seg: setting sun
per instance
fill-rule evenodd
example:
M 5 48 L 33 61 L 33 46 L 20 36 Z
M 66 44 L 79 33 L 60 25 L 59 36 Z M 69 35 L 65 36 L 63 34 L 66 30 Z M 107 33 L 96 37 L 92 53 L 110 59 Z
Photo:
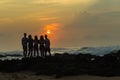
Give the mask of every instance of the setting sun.
M 50 34 L 52 32 L 49 30 L 47 30 L 47 34 Z
M 53 35 L 53 33 L 54 33 L 58 30 L 58 26 L 60 26 L 60 24 L 56 23 L 51 23 L 53 24 L 49 24 L 45 25 L 44 30 L 44 34 L 48 34 Z

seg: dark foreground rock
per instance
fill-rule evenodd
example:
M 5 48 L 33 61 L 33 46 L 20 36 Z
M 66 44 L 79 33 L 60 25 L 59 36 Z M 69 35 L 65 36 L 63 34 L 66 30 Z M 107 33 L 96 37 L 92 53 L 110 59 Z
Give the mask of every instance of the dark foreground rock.
M 3 60 L 5 61 L 0 60 L 0 72 L 12 72 L 27 71 L 31 71 L 36 72 L 36 75 L 55 75 L 57 79 L 58 78 L 64 76 L 81 75 L 87 74 L 88 75 L 106 76 L 120 76 L 120 51 L 119 51 L 115 53 L 112 53 L 105 55 L 101 57 L 102 56 L 98 56 L 87 54 L 80 54 L 76 55 L 70 54 L 64 53 L 66 54 L 57 54 L 53 56 L 49 56 L 45 58 L 40 57 L 34 58 L 24 58 L 20 60 Z

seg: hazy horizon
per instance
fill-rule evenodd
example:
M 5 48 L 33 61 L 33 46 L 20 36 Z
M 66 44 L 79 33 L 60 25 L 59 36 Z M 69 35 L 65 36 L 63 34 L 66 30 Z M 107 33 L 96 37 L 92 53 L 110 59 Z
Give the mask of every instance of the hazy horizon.
M 48 30 L 50 33 L 48 35 L 51 40 L 51 47 L 74 47 L 95 46 L 110 46 L 119 45 L 120 43 L 120 8 L 120 4 L 119 6 L 120 0 L 74 0 L 76 1 L 70 0 L 18 0 L 1 0 L 0 3 L 1 7 L 0 8 L 0 51 L 20 50 L 22 49 L 21 42 L 21 38 L 23 37 L 23 33 L 25 32 L 29 35 L 30 34 L 32 34 L 33 38 L 35 34 L 39 36 L 42 35 L 47 34 Z

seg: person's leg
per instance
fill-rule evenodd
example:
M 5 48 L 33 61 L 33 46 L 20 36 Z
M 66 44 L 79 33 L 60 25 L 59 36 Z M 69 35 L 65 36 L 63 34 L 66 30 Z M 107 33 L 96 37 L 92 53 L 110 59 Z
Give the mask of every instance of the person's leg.
M 25 56 L 26 58 L 28 53 L 27 52 L 27 44 L 25 47 Z
M 25 58 L 25 50 L 23 48 L 23 55 Z
M 43 57 L 45 57 L 45 55 L 44 46 L 42 49 Z
M 37 50 L 35 48 L 35 52 L 34 56 L 36 57 Z
M 27 57 L 27 47 L 25 50 L 25 57 Z
M 47 50 L 49 54 L 49 56 L 51 56 L 51 52 L 49 47 Z
M 45 47 L 44 52 L 45 58 L 47 55 L 47 51 Z
M 31 48 L 31 57 L 33 57 L 33 48 Z
M 46 50 L 44 52 L 46 58 L 47 54 L 47 51 Z
M 25 49 L 24 52 L 24 57 L 26 58 L 27 53 L 27 49 Z
M 42 54 L 44 58 L 45 56 L 44 45 L 43 47 L 42 45 Z
M 44 56 L 43 46 L 41 45 L 40 47 L 41 57 L 45 57 Z
M 40 47 L 40 53 L 41 57 L 43 57 L 41 45 Z
M 48 50 L 49 56 L 51 56 L 51 52 L 49 51 Z
M 28 52 L 28 57 L 30 57 L 30 48 Z
M 35 56 L 36 51 L 34 46 L 34 53 L 33 51 L 34 55 Z
M 25 46 L 23 46 L 23 55 L 25 58 Z
M 39 52 L 38 47 L 36 51 L 37 51 L 37 57 L 39 57 Z
M 47 55 L 46 56 L 47 52 L 46 54 L 46 49 L 43 45 L 43 53 L 45 58 Z
M 40 49 L 41 57 L 43 57 L 43 51 L 41 50 Z
M 32 57 L 32 51 L 33 51 L 31 46 L 30 45 L 29 52 L 29 56 Z
M 28 57 L 30 57 L 31 51 L 31 47 L 29 45 L 28 52 Z

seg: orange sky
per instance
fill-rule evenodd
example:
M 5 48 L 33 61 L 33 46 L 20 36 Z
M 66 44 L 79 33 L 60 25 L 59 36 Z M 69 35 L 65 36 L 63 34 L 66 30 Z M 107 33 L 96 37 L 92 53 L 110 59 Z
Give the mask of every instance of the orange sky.
M 35 31 L 34 35 L 38 35 L 38 36 L 47 34 L 51 41 L 51 42 L 55 42 L 53 44 L 57 42 L 58 42 L 58 41 L 60 37 L 61 36 L 63 36 L 57 33 L 61 32 L 62 34 L 62 29 L 61 31 L 59 27 L 62 27 L 62 24 L 57 23 L 54 23 L 50 24 L 44 25 L 42 31 L 41 28 L 38 28 L 36 32 Z
M 103 46 L 116 45 L 120 44 L 120 36 L 119 38 L 120 30 L 120 11 L 119 6 L 120 0 L 69 0 L 0 0 L 0 6 L 1 4 L 0 11 L 0 51 L 19 50 L 23 49 L 22 48 L 21 43 L 21 39 L 25 31 L 28 34 L 32 34 L 32 36 L 36 35 L 40 36 L 41 35 L 47 34 L 47 32 L 51 32 L 48 34 L 52 44 L 51 47 L 74 47 L 95 46 Z

